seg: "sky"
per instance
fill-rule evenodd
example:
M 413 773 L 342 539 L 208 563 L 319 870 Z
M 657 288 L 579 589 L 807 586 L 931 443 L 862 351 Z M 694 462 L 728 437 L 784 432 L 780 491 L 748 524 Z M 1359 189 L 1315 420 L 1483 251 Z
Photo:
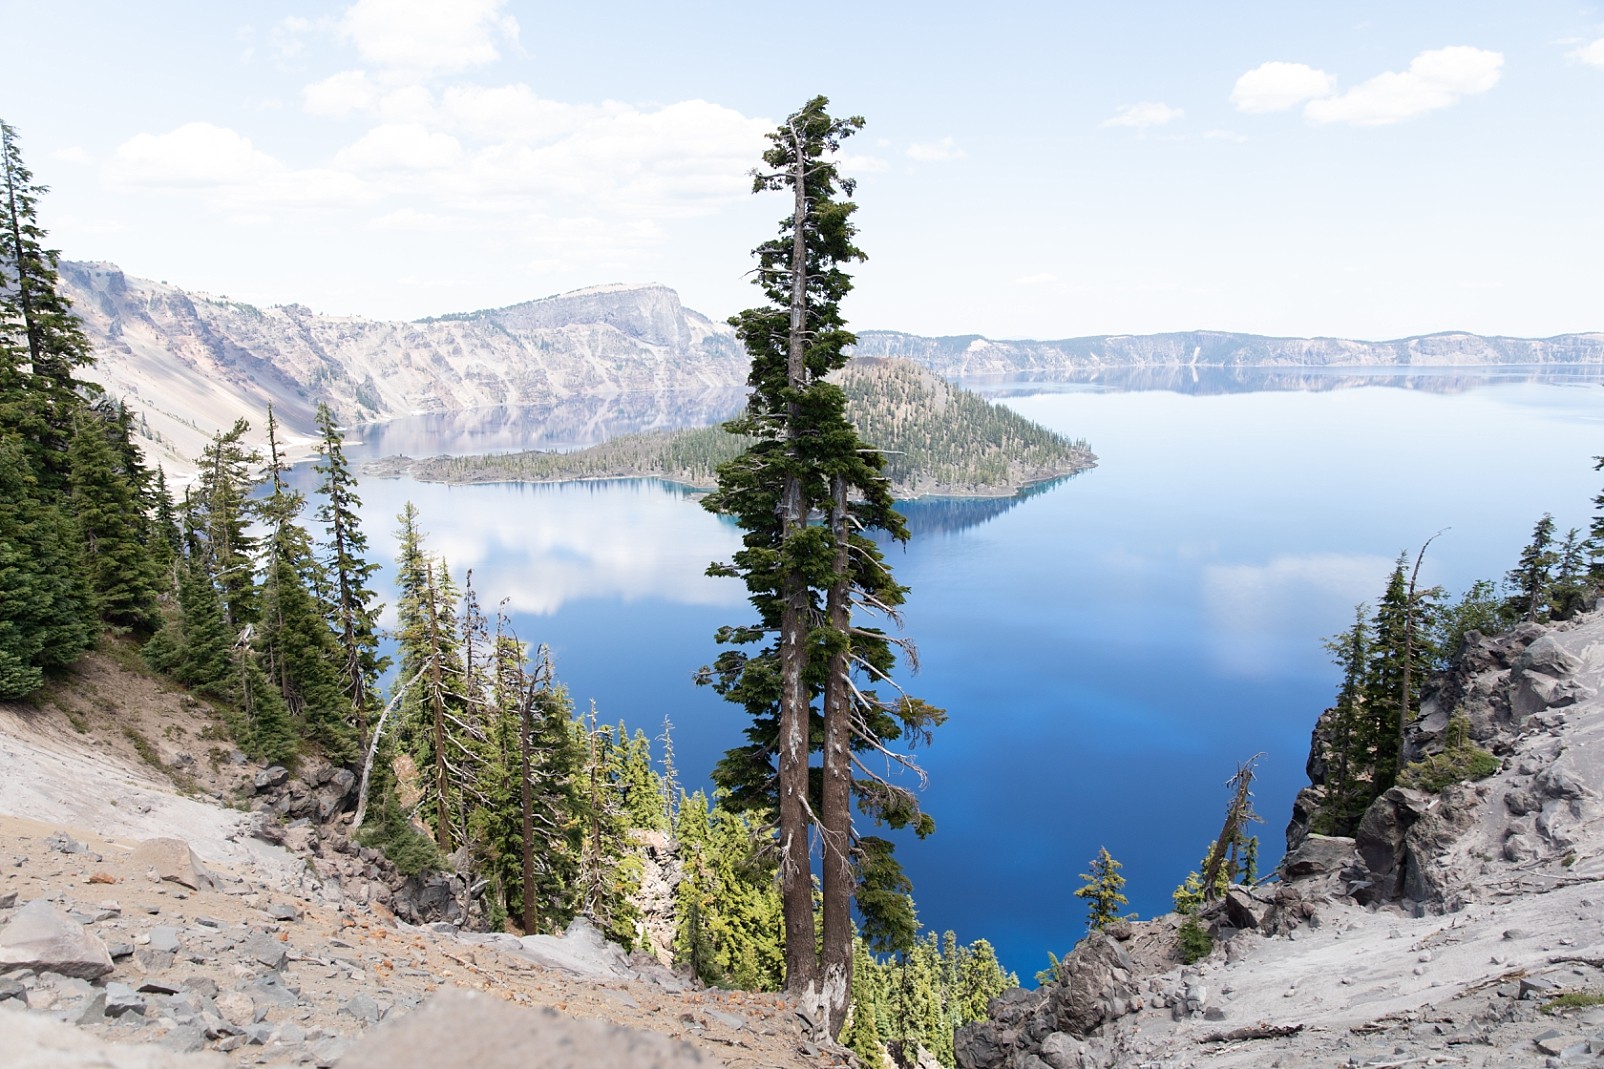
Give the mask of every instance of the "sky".
M 552 4 L 527 0 L 322 0 L 241 4 L 199 0 L 0 0 L 8 48 L 0 73 L 0 117 L 17 129 L 26 163 L 48 187 L 39 218 L 66 259 L 111 260 L 131 274 L 263 305 L 298 302 L 323 313 L 406 319 L 504 305 L 600 283 L 664 282 L 691 307 L 720 319 L 761 300 L 750 284 L 751 248 L 774 234 L 785 197 L 750 192 L 766 133 L 815 94 L 867 123 L 843 148 L 843 171 L 856 177 L 862 263 L 844 310 L 854 328 L 1031 339 L 1203 329 L 1384 339 L 1447 330 L 1536 337 L 1604 328 L 1604 1 L 1500 0 L 1144 2 L 900 2 Z

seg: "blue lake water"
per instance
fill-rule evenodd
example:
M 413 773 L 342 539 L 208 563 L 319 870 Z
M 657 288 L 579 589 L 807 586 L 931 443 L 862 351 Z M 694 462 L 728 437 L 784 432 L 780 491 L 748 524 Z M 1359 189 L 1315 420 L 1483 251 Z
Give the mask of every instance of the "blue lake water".
M 1169 377 L 1162 382 L 985 384 L 1021 414 L 1072 437 L 1085 437 L 1101 459 L 1096 469 L 1014 503 L 908 502 L 913 541 L 888 553 L 899 580 L 911 586 L 904 632 L 918 643 L 923 668 L 906 689 L 949 711 L 950 719 L 918 757 L 931 777 L 923 800 L 939 824 L 935 836 L 900 848 L 925 926 L 993 940 L 1007 966 L 1029 977 L 1084 933 L 1086 909 L 1072 894 L 1100 845 L 1123 863 L 1131 909 L 1146 917 L 1169 909 L 1169 896 L 1218 831 L 1236 763 L 1263 751 L 1256 793 L 1266 865 L 1278 858 L 1291 799 L 1302 784 L 1309 728 L 1334 691 L 1336 675 L 1319 643 L 1351 622 L 1353 606 L 1378 594 L 1396 556 L 1446 528 L 1427 556 L 1423 578 L 1459 594 L 1477 578 L 1502 576 L 1543 512 L 1585 530 L 1600 484 L 1590 458 L 1604 452 L 1604 391 L 1597 372 L 1407 374 L 1372 370 L 1350 375 L 1311 373 L 1275 380 Z M 646 480 L 540 486 L 441 486 L 400 479 L 363 480 L 364 516 L 375 559 L 393 556 L 395 516 L 409 498 L 458 580 L 469 567 L 488 611 L 504 597 L 523 640 L 548 644 L 577 703 L 657 734 L 669 717 L 687 786 L 702 785 L 719 753 L 740 741 L 741 713 L 691 682 L 692 672 L 715 657 L 714 629 L 748 618 L 741 584 L 702 573 L 737 547 L 739 532 L 677 488 Z M 486 447 L 471 421 L 392 423 L 365 452 L 472 452 Z M 495 447 L 585 441 L 569 424 L 554 432 L 502 413 L 488 423 Z

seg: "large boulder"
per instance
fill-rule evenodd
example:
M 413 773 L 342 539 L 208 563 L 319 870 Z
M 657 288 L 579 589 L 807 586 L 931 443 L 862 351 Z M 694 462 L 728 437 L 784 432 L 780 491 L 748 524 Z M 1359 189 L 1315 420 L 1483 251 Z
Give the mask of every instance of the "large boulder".
M 1281 868 L 1285 879 L 1293 880 L 1339 872 L 1350 864 L 1355 858 L 1355 842 L 1353 838 L 1324 835 L 1309 833 L 1298 846 L 1284 857 Z
M 143 841 L 134 850 L 130 858 L 131 863 L 154 871 L 161 880 L 173 882 L 192 890 L 215 889 L 214 877 L 194 853 L 186 841 L 175 838 L 158 838 Z
M 472 1066 L 476 1069 L 591 1069 L 614 1066 L 635 1069 L 709 1069 L 720 1064 L 696 1048 L 662 1035 L 593 1021 L 576 1020 L 551 1009 L 518 1007 L 488 993 L 449 989 L 437 993 L 415 1011 L 380 1024 L 340 1060 L 341 1069 L 438 1069 L 443 1066 Z
M 1415 789 L 1392 787 L 1370 805 L 1361 820 L 1355 836 L 1355 846 L 1369 884 L 1359 896 L 1362 902 L 1395 900 L 1403 893 L 1407 860 L 1406 840 L 1409 832 L 1434 804 L 1432 796 Z
M 1108 1023 L 1145 1007 L 1131 959 L 1117 941 L 1104 935 L 1086 939 L 1060 963 L 1060 982 L 1034 991 L 1012 990 L 991 1001 L 987 1020 L 958 1028 L 954 1041 L 956 1064 L 962 1069 L 1012 1069 L 1039 1064 L 1054 1067 L 1066 1062 L 1076 1047 L 1071 1041 L 1086 1038 Z
M 520 940 L 522 956 L 551 968 L 556 968 L 580 977 L 603 979 L 632 977 L 635 971 L 625 951 L 611 942 L 585 917 L 577 917 L 561 937 L 538 935 L 525 936 Z
M 18 910 L 0 932 L 0 973 L 24 969 L 92 980 L 110 973 L 114 967 L 106 945 L 84 926 L 67 918 L 45 899 L 34 899 Z

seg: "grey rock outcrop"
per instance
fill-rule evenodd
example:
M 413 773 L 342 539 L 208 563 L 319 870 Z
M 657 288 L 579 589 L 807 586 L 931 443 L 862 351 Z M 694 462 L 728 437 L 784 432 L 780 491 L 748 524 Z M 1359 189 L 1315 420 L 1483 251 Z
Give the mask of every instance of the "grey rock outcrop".
M 17 910 L 0 933 L 0 973 L 26 969 L 91 980 L 113 972 L 114 965 L 105 944 L 82 925 L 68 918 L 45 899 L 35 899 Z
M 1079 1068 L 1079 1043 L 1107 1024 L 1143 1008 L 1146 1002 L 1137 981 L 1135 964 L 1117 941 L 1106 936 L 1093 936 L 1084 941 L 1060 963 L 1060 981 L 1032 992 L 1017 989 L 994 999 L 988 1011 L 988 1020 L 959 1028 L 955 1036 L 955 1058 L 960 1069 L 1014 1069 L 1036 1056 L 1057 1069 L 1060 1064 Z M 1054 1034 L 1065 1038 L 1052 1041 L 1051 1051 L 1057 1062 L 1047 1060 L 1041 1052 Z

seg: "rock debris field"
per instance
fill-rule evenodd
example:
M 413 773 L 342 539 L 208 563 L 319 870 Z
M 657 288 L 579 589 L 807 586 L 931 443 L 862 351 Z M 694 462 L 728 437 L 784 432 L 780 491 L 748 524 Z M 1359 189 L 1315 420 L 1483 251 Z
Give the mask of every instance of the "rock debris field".
M 98 712 L 83 707 L 80 687 L 43 708 L 0 705 L 0 1067 L 7 1069 L 128 1069 L 236 1065 L 522 1069 L 593 1066 L 819 1069 L 847 1064 L 846 1052 L 812 1045 L 784 996 L 702 989 L 643 954 L 629 955 L 580 922 L 561 938 L 460 932 L 452 924 L 414 925 L 398 920 L 366 851 L 304 817 L 279 828 L 271 813 L 224 807 L 217 798 L 262 782 L 283 798 L 279 775 L 224 760 L 215 769 L 196 759 L 206 720 L 178 696 L 93 658 L 84 670 L 103 698 Z M 184 797 L 156 764 L 186 770 L 190 792 Z M 111 725 L 118 722 L 144 734 L 144 758 Z

